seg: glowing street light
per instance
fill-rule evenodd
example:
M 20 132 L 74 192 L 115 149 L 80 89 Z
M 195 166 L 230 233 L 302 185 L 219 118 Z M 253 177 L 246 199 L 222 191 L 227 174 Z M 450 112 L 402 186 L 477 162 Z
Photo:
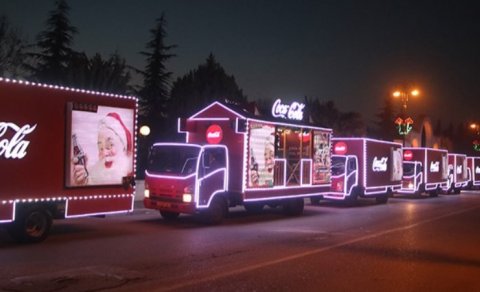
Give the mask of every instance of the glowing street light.
M 420 93 L 418 89 L 414 89 L 410 91 L 402 91 L 398 90 L 392 93 L 393 97 L 397 98 L 400 97 L 402 102 L 403 108 L 405 111 L 407 108 L 407 104 L 410 97 L 410 96 L 414 96 L 415 97 L 420 95 Z
M 406 116 L 407 104 L 411 96 L 415 97 L 420 95 L 419 89 L 413 89 L 409 91 L 405 91 L 397 90 L 392 93 L 394 98 L 400 98 L 402 103 L 402 115 L 395 120 L 395 124 L 397 125 L 398 133 L 404 137 L 413 129 L 412 125 L 414 122 L 412 118 Z M 405 145 L 405 138 L 404 143 Z

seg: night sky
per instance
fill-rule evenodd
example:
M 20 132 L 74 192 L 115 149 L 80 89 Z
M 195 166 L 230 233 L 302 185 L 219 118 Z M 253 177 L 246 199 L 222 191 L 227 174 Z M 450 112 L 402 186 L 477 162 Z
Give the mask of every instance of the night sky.
M 140 1 L 70 0 L 70 21 L 79 31 L 74 40 L 74 49 L 92 54 L 98 52 L 107 56 L 116 50 L 132 65 L 143 69 L 144 61 L 140 54 L 149 38 L 149 31 L 163 11 L 168 22 L 166 43 L 179 45 L 174 52 L 178 56 L 167 63 L 168 70 L 173 71 L 175 79 L 204 62 L 209 53 L 213 53 L 228 73 L 234 75 L 237 82 L 249 99 L 300 98 L 306 96 L 324 101 L 333 99 L 342 112 L 353 110 L 361 112 L 367 122 L 372 122 L 382 106 L 382 99 L 390 95 L 398 85 L 418 86 L 423 96 L 410 100 L 408 110 L 413 114 L 424 113 L 430 115 L 434 123 L 441 117 L 444 128 L 451 121 L 480 120 L 480 17 L 474 1 L 265 1 L 145 0 Z M 53 7 L 53 0 L 0 0 L 0 13 L 6 14 L 12 24 L 21 30 L 30 42 L 44 28 L 48 13 Z M 395 106 L 400 109 L 400 102 L 396 100 Z

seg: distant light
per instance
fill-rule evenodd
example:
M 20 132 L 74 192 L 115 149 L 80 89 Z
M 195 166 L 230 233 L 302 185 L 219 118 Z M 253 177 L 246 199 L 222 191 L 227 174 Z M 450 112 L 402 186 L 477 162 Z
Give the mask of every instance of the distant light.
M 400 97 L 401 93 L 400 91 L 395 91 L 393 94 L 394 97 Z
M 470 126 L 471 129 L 474 130 L 479 126 L 475 123 L 471 123 Z
M 417 96 L 421 93 L 419 91 L 415 89 L 416 90 L 412 90 L 411 93 L 412 96 Z
M 142 136 L 148 136 L 150 133 L 151 132 L 149 127 L 146 125 L 145 125 L 141 127 L 139 131 Z

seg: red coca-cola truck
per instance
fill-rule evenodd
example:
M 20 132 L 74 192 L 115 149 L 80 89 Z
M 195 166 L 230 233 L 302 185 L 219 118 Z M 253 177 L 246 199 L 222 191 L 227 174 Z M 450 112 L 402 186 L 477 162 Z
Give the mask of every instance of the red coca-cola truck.
M 349 203 L 355 202 L 358 197 L 371 198 L 375 198 L 378 203 L 386 203 L 390 195 L 401 187 L 402 171 L 402 145 L 397 143 L 366 138 L 332 138 L 333 147 L 332 164 L 332 182 L 330 191 L 322 197 L 328 199 L 343 200 Z M 312 202 L 315 202 L 315 198 L 312 198 Z
M 448 153 L 448 180 L 447 185 L 444 189 L 447 193 L 447 194 L 451 193 L 460 194 L 462 188 L 466 187 L 468 183 L 467 160 L 466 154 Z
M 403 150 L 403 169 L 402 188 L 397 192 L 401 194 L 420 195 L 425 192 L 428 192 L 430 196 L 434 197 L 437 196 L 442 189 L 447 187 L 448 169 L 447 157 L 448 153 L 447 151 L 442 149 L 405 147 Z
M 145 207 L 158 210 L 164 219 L 172 219 L 178 217 L 180 213 L 199 214 L 208 223 L 219 223 L 227 213 L 229 206 L 244 205 L 247 210 L 257 212 L 267 206 L 282 206 L 287 214 L 296 215 L 303 213 L 304 197 L 321 194 L 330 188 L 330 147 L 332 130 L 276 119 L 262 119 L 242 109 L 237 105 L 221 102 L 214 102 L 189 118 L 179 120 L 179 130 L 186 134 L 186 143 L 158 143 L 153 145 L 150 152 L 145 177 Z M 293 117 L 301 117 L 301 113 L 292 110 L 304 108 L 293 103 L 290 107 L 284 104 L 278 114 Z
M 132 211 L 134 199 L 134 178 L 135 136 L 137 100 L 133 97 L 121 96 L 29 82 L 0 78 L 0 227 L 6 227 L 14 239 L 24 242 L 39 242 L 47 237 L 53 219 L 100 215 Z
M 468 179 L 468 183 L 467 188 L 471 189 L 480 187 L 480 157 L 474 157 L 471 156 L 467 157 L 467 163 Z

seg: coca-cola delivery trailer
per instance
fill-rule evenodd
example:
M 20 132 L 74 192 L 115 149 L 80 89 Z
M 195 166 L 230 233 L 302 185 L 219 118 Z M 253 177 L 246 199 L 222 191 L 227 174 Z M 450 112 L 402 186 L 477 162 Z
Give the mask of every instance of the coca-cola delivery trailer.
M 297 215 L 303 212 L 304 204 L 304 197 L 321 194 L 330 188 L 330 148 L 331 130 L 286 121 L 261 119 L 235 105 L 221 102 L 215 102 L 188 118 L 179 120 L 179 129 L 186 134 L 186 143 L 158 143 L 153 145 L 150 152 L 145 179 L 145 207 L 160 210 L 160 214 L 167 219 L 176 218 L 180 213 L 199 214 L 209 223 L 219 223 L 226 214 L 228 207 L 243 204 L 248 211 L 260 211 L 266 205 L 273 206 L 282 205 L 287 214 Z M 289 112 L 288 116 L 299 116 L 297 103 L 287 106 L 283 106 L 282 111 Z
M 402 145 L 397 143 L 366 138 L 332 138 L 333 149 L 332 162 L 332 182 L 330 191 L 322 197 L 327 199 L 340 200 L 344 200 L 350 203 L 355 202 L 358 197 L 371 198 L 375 198 L 378 203 L 386 203 L 390 195 L 401 187 L 402 169 Z M 312 202 L 315 202 L 315 198 L 312 198 Z
M 425 192 L 428 192 L 430 196 L 435 197 L 442 189 L 447 187 L 448 170 L 447 159 L 448 152 L 442 149 L 424 148 L 417 148 L 405 147 L 403 150 L 403 169 L 402 188 L 397 192 L 401 194 L 420 195 Z
M 471 189 L 471 188 L 478 187 L 480 186 L 480 157 L 473 157 L 469 156 L 468 158 L 467 156 L 467 163 L 468 179 L 468 183 L 467 187 Z
M 136 98 L 81 90 L 0 78 L 0 226 L 6 227 L 9 232 L 16 240 L 24 242 L 36 242 L 46 239 L 53 219 L 100 215 L 132 211 L 134 198 L 134 177 L 135 139 L 134 140 L 137 102 Z
M 451 193 L 460 194 L 462 188 L 464 188 L 468 183 L 467 159 L 465 154 L 448 153 L 448 180 L 447 185 L 444 189 L 447 193 Z

